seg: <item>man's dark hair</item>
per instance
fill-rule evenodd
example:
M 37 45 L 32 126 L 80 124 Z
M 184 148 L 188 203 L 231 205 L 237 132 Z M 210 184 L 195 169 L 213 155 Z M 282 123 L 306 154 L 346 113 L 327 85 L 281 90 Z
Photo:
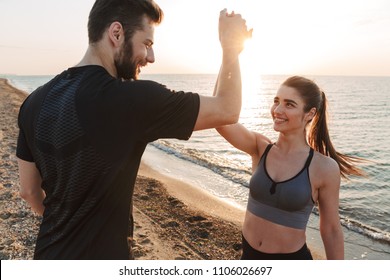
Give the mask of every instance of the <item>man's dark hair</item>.
M 95 43 L 102 39 L 104 32 L 113 22 L 117 21 L 121 23 L 125 32 L 125 40 L 130 40 L 137 29 L 142 31 L 143 25 L 142 19 L 145 14 L 153 23 L 160 24 L 163 18 L 163 13 L 160 7 L 152 0 L 96 0 L 89 14 L 88 29 L 89 43 Z

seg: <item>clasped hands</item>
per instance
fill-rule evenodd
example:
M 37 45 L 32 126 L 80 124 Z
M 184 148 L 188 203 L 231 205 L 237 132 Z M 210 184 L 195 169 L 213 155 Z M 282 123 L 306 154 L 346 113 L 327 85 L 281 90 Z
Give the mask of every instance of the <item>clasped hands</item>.
M 219 38 L 222 48 L 224 51 L 228 50 L 237 52 L 238 54 L 241 53 L 244 48 L 244 44 L 245 40 L 252 37 L 253 29 L 248 30 L 246 23 L 246 20 L 242 18 L 241 14 L 235 14 L 234 11 L 229 14 L 226 8 L 220 12 L 219 23 Z

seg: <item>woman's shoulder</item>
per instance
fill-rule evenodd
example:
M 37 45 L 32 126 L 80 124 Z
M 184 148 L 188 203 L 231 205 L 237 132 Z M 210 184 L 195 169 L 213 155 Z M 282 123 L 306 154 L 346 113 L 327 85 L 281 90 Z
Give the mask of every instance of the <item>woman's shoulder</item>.
M 326 156 L 316 151 L 314 153 L 313 160 L 312 164 L 316 174 L 324 178 L 328 177 L 329 176 L 340 176 L 340 169 L 338 163 L 332 158 L 328 156 Z

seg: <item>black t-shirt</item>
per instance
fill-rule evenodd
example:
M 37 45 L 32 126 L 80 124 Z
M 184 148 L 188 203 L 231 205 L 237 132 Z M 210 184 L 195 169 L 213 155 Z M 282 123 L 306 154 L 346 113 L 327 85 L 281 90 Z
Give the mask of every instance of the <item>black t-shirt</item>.
M 19 119 L 20 130 L 17 148 L 17 157 L 35 163 L 43 179 L 42 187 L 46 193 L 44 214 L 37 240 L 34 259 L 127 259 L 129 255 L 127 236 L 133 225 L 129 221 L 129 213 L 134 185 L 141 158 L 147 143 L 160 138 L 170 138 L 187 139 L 191 136 L 199 110 L 199 98 L 197 94 L 171 91 L 162 85 L 151 81 L 123 81 L 113 78 L 102 66 L 86 66 L 68 69 L 43 86 L 34 91 L 26 100 L 20 110 Z

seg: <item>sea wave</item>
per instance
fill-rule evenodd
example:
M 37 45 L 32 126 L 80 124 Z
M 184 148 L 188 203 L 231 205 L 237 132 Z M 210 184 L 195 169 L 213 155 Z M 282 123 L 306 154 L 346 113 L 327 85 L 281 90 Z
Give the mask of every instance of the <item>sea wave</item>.
M 377 241 L 383 242 L 384 243 L 390 245 L 390 234 L 379 229 L 375 228 L 354 220 L 345 217 L 341 219 L 341 221 L 342 225 L 349 229 L 353 231 L 361 234 Z
M 340 215 L 340 221 L 341 225 L 350 230 L 357 233 L 376 241 L 378 241 L 384 244 L 390 245 L 390 233 L 379 229 L 368 225 L 353 219 L 347 217 L 342 215 Z M 319 211 L 317 206 L 313 208 L 313 214 L 319 217 Z
M 248 186 L 249 178 L 251 175 L 251 171 L 248 169 L 239 168 L 230 166 L 229 165 L 224 157 L 219 156 L 215 154 L 210 155 L 209 153 L 200 152 L 196 149 L 186 148 L 180 147 L 174 143 L 168 141 L 161 140 L 154 142 L 150 144 L 168 154 L 173 155 L 179 158 L 207 168 L 220 175 L 226 179 L 247 188 Z

